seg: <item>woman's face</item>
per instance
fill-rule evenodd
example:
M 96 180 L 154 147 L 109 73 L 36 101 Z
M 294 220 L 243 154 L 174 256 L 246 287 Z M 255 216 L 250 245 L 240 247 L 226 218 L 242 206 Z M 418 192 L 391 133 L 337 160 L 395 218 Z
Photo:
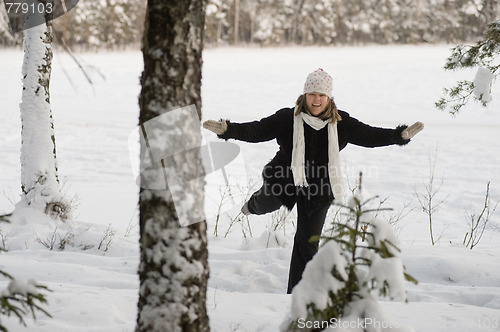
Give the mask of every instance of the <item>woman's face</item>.
M 316 92 L 312 92 L 310 93 L 306 93 L 306 105 L 308 109 L 313 116 L 318 116 L 325 110 L 328 105 L 328 101 L 329 97 L 325 94 Z

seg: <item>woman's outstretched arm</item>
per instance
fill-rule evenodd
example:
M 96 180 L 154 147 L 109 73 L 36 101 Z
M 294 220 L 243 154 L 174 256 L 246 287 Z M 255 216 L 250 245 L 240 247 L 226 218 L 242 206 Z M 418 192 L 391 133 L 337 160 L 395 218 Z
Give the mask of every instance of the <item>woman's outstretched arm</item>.
M 270 116 L 257 121 L 242 123 L 235 123 L 228 120 L 220 120 L 218 121 L 210 120 L 203 122 L 203 127 L 217 134 L 219 138 L 226 139 L 235 139 L 251 143 L 268 141 L 276 138 L 278 134 L 287 121 L 293 121 L 293 110 L 289 109 L 283 109 Z
M 400 145 L 406 145 L 416 134 L 422 130 L 424 126 L 421 122 L 417 122 L 411 126 L 403 125 L 398 126 L 394 129 L 386 128 L 382 128 L 370 126 L 356 119 L 349 116 L 349 113 L 341 112 L 343 120 L 338 123 L 340 125 L 347 136 L 347 142 L 364 147 L 377 147 L 391 145 L 395 144 Z

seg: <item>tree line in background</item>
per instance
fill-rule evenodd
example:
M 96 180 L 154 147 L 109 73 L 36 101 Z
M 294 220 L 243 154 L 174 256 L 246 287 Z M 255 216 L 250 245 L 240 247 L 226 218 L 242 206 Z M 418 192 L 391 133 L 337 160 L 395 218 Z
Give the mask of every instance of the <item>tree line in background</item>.
M 52 21 L 54 40 L 63 41 L 68 46 L 88 50 L 104 48 L 108 50 L 140 45 L 144 27 L 146 0 L 80 0 L 72 10 Z M 10 31 L 4 2 L 9 0 L 0 0 L 0 45 L 9 46 L 22 46 L 23 32 L 14 33 Z
M 497 18 L 500 12 L 498 0 L 278 0 L 210 0 L 207 10 L 206 31 L 206 40 L 210 43 L 258 43 L 262 45 L 284 45 L 288 44 L 311 45 L 383 43 L 455 42 L 474 39 L 483 34 L 488 24 Z
M 283 45 L 349 45 L 371 43 L 413 43 L 464 42 L 478 39 L 486 30 L 487 24 L 500 18 L 500 5 L 498 0 L 243 0 L 209 0 L 206 11 L 205 34 L 205 44 L 210 45 L 257 44 L 262 46 Z M 96 49 L 101 48 L 114 49 L 139 45 L 143 31 L 146 4 L 146 0 L 81 0 L 73 10 L 53 21 L 54 32 L 61 37 L 68 46 L 86 49 Z M 0 0 L 1 5 L 0 22 L 0 45 L 20 45 L 22 41 L 22 33 L 13 34 L 9 32 L 3 0 Z

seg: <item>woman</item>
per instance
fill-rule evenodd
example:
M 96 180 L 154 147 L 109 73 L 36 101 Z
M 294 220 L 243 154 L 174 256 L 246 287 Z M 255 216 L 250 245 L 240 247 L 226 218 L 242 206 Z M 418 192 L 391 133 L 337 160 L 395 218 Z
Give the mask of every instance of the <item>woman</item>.
M 310 237 L 321 234 L 328 209 L 334 199 L 342 197 L 342 179 L 340 171 L 339 152 L 349 143 L 365 147 L 376 147 L 396 144 L 401 145 L 407 144 L 413 136 L 423 129 L 423 124 L 418 122 L 409 127 L 405 125 L 392 129 L 371 127 L 351 117 L 348 113 L 338 110 L 332 98 L 332 77 L 320 68 L 308 75 L 304 87 L 303 93 L 297 100 L 295 108 L 284 108 L 274 114 L 259 121 L 244 123 L 234 123 L 227 120 L 216 121 L 208 120 L 202 125 L 224 139 L 235 139 L 248 142 L 261 142 L 276 139 L 280 149 L 263 170 L 263 186 L 251 196 L 242 208 L 242 213 L 259 215 L 278 210 L 283 204 L 290 210 L 297 203 L 297 227 L 291 259 L 287 293 L 291 293 L 292 289 L 300 280 L 306 264 L 318 250 L 318 242 L 310 243 Z

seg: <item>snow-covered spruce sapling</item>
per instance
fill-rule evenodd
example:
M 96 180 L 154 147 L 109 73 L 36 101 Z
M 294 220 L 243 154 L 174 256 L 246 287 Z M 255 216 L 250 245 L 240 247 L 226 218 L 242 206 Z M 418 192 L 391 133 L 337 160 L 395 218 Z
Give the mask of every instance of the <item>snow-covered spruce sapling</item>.
M 376 319 L 380 321 L 387 322 L 384 314 L 372 294 L 373 291 L 378 291 L 379 295 L 406 300 L 406 293 L 404 287 L 405 280 L 418 283 L 413 277 L 406 273 L 402 261 L 398 258 L 400 251 L 397 246 L 397 239 L 388 222 L 373 218 L 373 214 L 380 210 L 368 208 L 369 203 L 375 198 L 364 200 L 358 190 L 342 208 L 348 211 L 344 222 L 334 221 L 332 235 L 320 237 L 324 242 L 319 251 L 307 265 L 300 282 L 292 291 L 292 302 L 291 315 L 282 325 L 282 331 L 318 331 L 330 326 L 332 322 L 340 320 L 358 322 L 365 319 Z M 365 331 L 371 331 L 369 327 Z
M 9 274 L 1 270 L 0 271 L 0 275 L 10 280 L 10 282 L 7 288 L 0 291 L 0 316 L 4 316 L 10 317 L 12 315 L 18 317 L 20 324 L 26 326 L 26 323 L 23 317 L 31 314 L 34 319 L 36 319 L 36 312 L 41 312 L 50 317 L 52 316 L 41 306 L 47 303 L 45 296 L 40 291 L 50 291 L 47 287 L 38 284 L 32 280 L 25 282 L 15 279 Z M 0 331 L 8 332 L 8 330 L 2 323 L 0 318 Z
M 461 108 L 467 104 L 471 97 L 485 106 L 491 101 L 491 88 L 493 81 L 498 75 L 499 66 L 498 61 L 500 54 L 500 21 L 490 24 L 482 40 L 480 40 L 474 45 L 460 45 L 454 48 L 451 55 L 447 60 L 444 68 L 447 70 L 454 70 L 466 68 L 478 68 L 474 81 L 464 80 L 460 81 L 452 88 L 444 88 L 445 97 L 443 97 L 435 104 L 438 109 L 443 110 L 449 107 L 449 112 L 453 115 L 459 112 Z
M 469 224 L 470 230 L 465 234 L 463 242 L 464 246 L 472 250 L 480 241 L 483 235 L 485 230 L 490 222 L 490 218 L 496 210 L 500 201 L 499 201 L 492 207 L 490 196 L 490 182 L 488 182 L 485 197 L 484 204 L 482 209 L 480 213 L 468 213 Z

